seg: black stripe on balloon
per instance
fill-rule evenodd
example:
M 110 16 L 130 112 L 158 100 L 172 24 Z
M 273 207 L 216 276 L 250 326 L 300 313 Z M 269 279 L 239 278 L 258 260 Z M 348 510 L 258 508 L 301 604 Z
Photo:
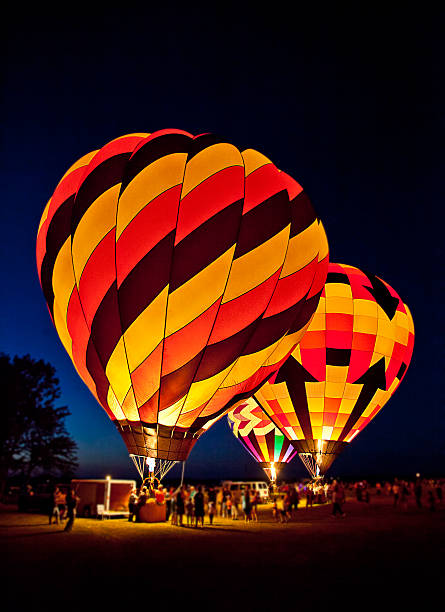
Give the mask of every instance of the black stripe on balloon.
M 291 220 L 290 214 L 288 192 L 284 190 L 266 199 L 260 204 L 249 211 L 243 216 L 234 257 L 236 259 L 258 247 L 277 234 L 290 224 Z
M 201 381 L 209 378 L 222 371 L 236 360 L 242 353 L 243 347 L 245 346 L 253 332 L 258 322 L 258 318 L 245 328 L 226 339 L 214 344 L 207 345 L 205 352 L 196 374 L 195 381 Z
M 175 232 L 172 231 L 153 247 L 131 271 L 119 287 L 119 303 L 122 326 L 122 332 L 125 332 L 128 328 L 161 291 L 166 287 L 169 281 L 170 267 L 174 243 Z
M 188 162 L 195 156 L 202 151 L 216 144 L 225 143 L 228 142 L 215 134 L 210 133 L 206 133 L 198 136 L 192 140 L 189 146 L 187 161 Z
M 117 288 L 115 280 L 112 284 L 102 300 L 96 312 L 92 322 L 89 343 L 92 343 L 96 349 L 101 362 L 105 367 L 119 340 L 122 335 L 117 297 Z
M 317 217 L 311 202 L 307 194 L 303 190 L 290 203 L 292 214 L 292 220 L 290 238 L 300 233 L 309 227 L 317 218 Z
M 149 140 L 134 153 L 126 166 L 122 179 L 121 193 L 125 190 L 128 185 L 141 171 L 154 162 L 168 155 L 176 153 L 188 153 L 193 142 L 192 139 L 184 134 L 174 133 L 172 134 L 164 134 Z
M 272 431 L 268 432 L 265 437 L 266 444 L 268 451 L 269 457 L 269 461 L 273 462 L 275 458 L 275 440 L 276 436 L 275 429 L 272 429 Z M 259 454 L 263 456 L 264 457 L 261 453 Z
M 178 369 L 161 378 L 160 385 L 160 396 L 159 409 L 160 411 L 171 406 L 186 395 L 189 390 L 190 386 L 193 381 L 195 372 L 202 357 L 203 351 L 202 351 L 195 356 L 195 357 Z
M 278 372 L 275 382 L 277 384 L 282 382 L 286 382 L 290 398 L 295 412 L 297 416 L 305 438 L 312 438 L 312 431 L 308 406 L 305 383 L 308 382 L 320 382 L 309 373 L 294 357 L 290 356 L 285 362 Z M 267 406 L 262 406 L 266 411 Z
M 321 294 L 321 290 L 320 292 L 308 299 L 302 300 L 298 303 L 301 307 L 289 330 L 289 334 L 299 331 L 309 322 L 316 309 L 318 305 Z
M 351 349 L 326 348 L 326 365 L 335 366 L 349 366 L 350 362 L 351 354 Z
M 368 406 L 378 389 L 386 390 L 385 359 L 383 356 L 381 359 L 368 369 L 365 373 L 354 382 L 354 384 L 362 384 L 363 386 L 352 411 L 338 439 L 339 442 L 344 441 L 351 430 Z
M 109 189 L 121 182 L 125 166 L 130 156 L 129 152 L 114 155 L 101 163 L 89 173 L 81 183 L 78 190 L 73 208 L 71 227 L 71 232 L 73 236 L 80 221 L 84 214 L 95 200 Z
M 301 307 L 301 303 L 299 302 L 288 309 L 275 315 L 257 320 L 257 325 L 255 331 L 251 336 L 248 343 L 244 349 L 242 355 L 252 354 L 262 350 L 276 342 L 285 335 L 293 324 L 296 314 Z
M 279 457 L 276 462 L 283 463 L 284 461 L 284 456 L 285 458 L 287 452 L 290 447 L 294 448 L 289 440 L 284 436 L 284 440 L 283 441 L 282 446 Z M 289 457 L 288 457 L 286 462 L 288 462 L 292 454 L 292 450 L 289 454 Z
M 399 302 L 398 298 L 392 296 L 389 290 L 383 282 L 379 278 L 372 274 L 365 272 L 364 273 L 370 282 L 372 286 L 371 288 L 364 285 L 364 287 L 375 299 L 377 303 L 384 311 L 391 321 L 395 315 Z
M 72 208 L 74 200 L 74 195 L 63 202 L 59 207 L 52 218 L 48 228 L 46 239 L 46 251 L 42 261 L 41 272 L 41 281 L 43 292 L 52 316 L 53 316 L 54 296 L 52 280 L 54 267 L 56 259 L 62 247 L 70 235 Z
M 189 280 L 228 250 L 236 241 L 244 202 L 240 200 L 228 206 L 201 225 L 177 244 L 175 248 L 169 291 L 172 292 Z
M 95 348 L 91 341 L 88 342 L 86 354 L 86 367 L 94 382 L 95 383 L 97 395 L 99 400 L 103 406 L 108 406 L 107 398 L 108 396 L 109 382 L 107 378 L 103 367 L 100 361 Z
M 349 277 L 345 274 L 340 273 L 336 272 L 328 272 L 326 282 L 326 284 L 331 283 L 340 283 L 350 285 Z
M 396 377 L 397 379 L 401 380 L 407 368 L 407 366 L 406 364 L 402 362 Z

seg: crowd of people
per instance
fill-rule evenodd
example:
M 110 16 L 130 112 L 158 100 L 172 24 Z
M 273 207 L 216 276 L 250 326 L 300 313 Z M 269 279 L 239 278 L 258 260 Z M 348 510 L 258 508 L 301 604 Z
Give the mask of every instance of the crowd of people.
M 226 487 L 181 485 L 176 488 L 172 487 L 168 488 L 159 485 L 157 489 L 143 486 L 139 492 L 135 489 L 131 492 L 128 505 L 130 522 L 139 522 L 141 509 L 151 497 L 159 504 L 166 504 L 166 520 L 177 526 L 198 527 L 204 526 L 204 518 L 207 514 L 209 524 L 213 525 L 214 516 L 236 520 L 242 519 L 247 522 L 259 520 L 257 510 L 260 499 L 259 493 L 246 487 L 240 491 L 231 491 Z
M 295 518 L 299 507 L 311 508 L 316 504 L 331 504 L 333 517 L 344 518 L 346 514 L 344 508 L 347 496 L 369 504 L 372 496 L 393 496 L 393 506 L 405 511 L 411 499 L 417 508 L 428 507 L 432 512 L 442 504 L 442 481 L 422 480 L 409 481 L 396 479 L 392 482 L 378 482 L 372 486 L 365 480 L 349 483 L 343 483 L 339 480 L 325 481 L 319 479 L 311 482 L 284 483 L 279 486 L 271 485 L 269 492 L 269 499 L 272 503 L 272 517 L 276 522 L 286 523 Z M 166 520 L 177 526 L 199 527 L 204 525 L 204 518 L 208 516 L 208 524 L 212 526 L 215 516 L 233 520 L 258 521 L 258 506 L 261 500 L 258 491 L 250 490 L 247 486 L 240 491 L 232 491 L 227 487 L 210 487 L 183 485 L 176 488 L 172 487 L 164 489 L 161 485 L 153 494 L 157 503 L 166 504 Z M 147 491 L 141 490 L 139 497 L 135 489 L 130 496 L 129 507 L 129 521 L 138 520 L 138 509 L 146 503 Z
M 320 479 L 306 482 L 274 484 L 269 487 L 269 502 L 272 502 L 271 511 L 273 520 L 282 523 L 286 523 L 295 518 L 298 508 L 311 508 L 315 504 L 331 504 L 333 517 L 345 518 L 346 514 L 343 508 L 347 498 L 370 504 L 372 498 L 390 498 L 391 505 L 403 512 L 411 508 L 435 510 L 443 507 L 443 489 L 445 481 L 423 479 L 419 477 L 413 480 L 396 479 L 371 484 L 365 480 L 343 483 L 339 480 L 328 481 Z M 132 490 L 128 502 L 129 522 L 141 522 L 141 509 L 148 503 L 165 506 L 165 517 L 172 525 L 182 527 L 203 527 L 205 522 L 213 526 L 215 517 L 250 522 L 258 521 L 258 507 L 261 501 L 259 492 L 246 485 L 240 489 L 232 490 L 227 486 L 181 485 L 177 487 L 165 487 L 159 483 L 157 487 L 151 482 L 141 488 Z M 61 524 L 66 520 L 65 531 L 71 531 L 76 514 L 76 507 L 79 500 L 74 488 L 69 487 L 65 490 L 55 487 L 50 497 L 49 516 L 49 524 Z M 25 495 L 32 496 L 32 488 L 28 485 Z M 19 503 L 19 510 L 24 508 Z
M 407 510 L 411 499 L 418 508 L 428 507 L 430 511 L 434 511 L 442 505 L 443 497 L 443 488 L 444 484 L 441 480 L 423 479 L 419 477 L 414 480 L 393 479 L 395 481 L 376 482 L 374 489 L 376 497 L 384 496 L 393 498 L 393 506 L 398 507 L 403 510 Z M 353 487 L 357 501 L 370 503 L 371 487 L 366 480 L 354 482 Z

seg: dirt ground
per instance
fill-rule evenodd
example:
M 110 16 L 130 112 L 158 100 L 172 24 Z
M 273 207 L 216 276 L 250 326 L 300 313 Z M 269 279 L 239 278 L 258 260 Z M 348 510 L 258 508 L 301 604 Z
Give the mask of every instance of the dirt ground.
M 271 506 L 262 506 L 258 524 L 217 518 L 214 526 L 197 529 L 175 527 L 168 524 L 130 524 L 124 519 L 76 519 L 72 533 L 63 533 L 61 526 L 48 525 L 48 519 L 42 515 L 17 513 L 11 508 L 3 508 L 0 514 L 0 538 L 2 550 L 2 577 L 6 579 L 0 601 L 9 603 L 5 610 L 20 610 L 45 606 L 65 610 L 151 610 L 155 606 L 167 610 L 191 610 L 262 611 L 304 606 L 311 610 L 352 608 L 360 610 L 374 603 L 383 609 L 431 605 L 440 596 L 439 610 L 443 605 L 443 562 L 445 550 L 445 508 L 438 508 L 435 512 L 410 506 L 407 511 L 392 507 L 392 499 L 373 497 L 369 505 L 349 500 L 345 507 L 347 515 L 344 519 L 330 517 L 330 505 L 316 506 L 311 509 L 300 508 L 291 522 L 277 525 L 272 519 Z

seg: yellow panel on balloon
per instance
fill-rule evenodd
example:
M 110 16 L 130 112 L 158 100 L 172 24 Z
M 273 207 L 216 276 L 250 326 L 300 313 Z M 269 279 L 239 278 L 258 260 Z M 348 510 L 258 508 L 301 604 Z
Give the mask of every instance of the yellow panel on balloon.
M 353 314 L 353 303 L 352 299 L 344 297 L 333 297 L 327 301 L 325 307 L 326 313 Z
M 287 276 L 303 268 L 318 256 L 319 242 L 318 232 L 319 232 L 318 222 L 314 221 L 309 227 L 302 232 L 294 236 L 290 239 L 285 263 L 280 276 Z
M 133 372 L 158 345 L 164 336 L 165 316 L 168 294 L 168 287 L 166 287 L 147 307 L 135 320 L 126 331 L 124 335 L 127 354 L 130 371 Z
M 324 398 L 322 397 L 309 397 L 307 398 L 308 408 L 309 412 L 311 413 L 316 412 L 314 413 L 323 412 L 324 408 Z
M 327 283 L 325 286 L 325 291 L 326 299 L 330 299 L 336 297 L 341 297 L 351 299 L 352 297 L 352 291 L 350 285 L 343 283 L 336 283 Z
M 183 408 L 183 412 L 186 413 L 199 407 L 211 397 L 221 385 L 229 373 L 232 366 L 230 364 L 228 367 L 210 378 L 201 381 L 193 382 L 191 386 L 185 403 Z
M 106 366 L 106 375 L 114 391 L 118 402 L 122 405 L 125 398 L 131 385 L 131 380 L 128 367 L 123 338 L 121 337 L 112 354 Z
M 353 330 L 362 333 L 367 333 L 373 335 L 377 335 L 378 323 L 377 318 L 366 315 L 355 315 L 353 321 Z
M 158 412 L 158 424 L 166 426 L 173 426 L 177 421 L 181 413 L 181 411 L 185 401 L 185 396 L 179 400 L 175 403 L 167 408 Z
M 326 381 L 325 386 L 325 397 L 330 398 L 338 398 L 342 397 L 345 386 L 345 382 L 334 382 Z
M 315 397 L 318 398 L 323 398 L 325 395 L 325 381 L 321 382 L 305 382 L 306 394 L 309 399 Z
M 356 384 L 346 383 L 343 395 L 344 398 L 352 399 L 356 400 L 358 397 L 360 393 L 363 386 L 362 384 Z
M 116 419 L 120 421 L 125 420 L 125 416 L 119 403 L 113 391 L 112 387 L 109 387 L 107 395 L 107 402 L 108 406 L 111 411 L 116 417 Z
M 167 318 L 165 336 L 171 335 L 195 319 L 219 299 L 223 292 L 234 253 L 235 245 L 209 265 L 169 295 Z
M 181 196 L 182 199 L 193 189 L 208 178 L 225 168 L 236 166 L 243 166 L 243 159 L 238 149 L 232 145 L 227 143 L 219 143 L 208 147 L 197 154 L 188 161 L 184 178 Z
M 338 366 L 326 365 L 326 380 L 334 383 L 335 382 L 339 383 L 341 382 L 345 383 L 347 378 L 348 372 L 348 366 Z
M 272 163 L 266 156 L 253 149 L 247 149 L 242 151 L 242 155 L 244 163 L 245 171 L 245 176 L 249 175 L 259 168 Z
M 362 315 L 370 317 L 377 317 L 378 313 L 378 308 L 377 303 L 371 300 L 359 299 L 354 299 L 354 315 Z
M 282 265 L 286 254 L 290 230 L 290 224 L 277 234 L 254 249 L 246 253 L 233 261 L 229 279 L 223 298 L 223 304 L 242 295 L 253 289 L 272 276 Z

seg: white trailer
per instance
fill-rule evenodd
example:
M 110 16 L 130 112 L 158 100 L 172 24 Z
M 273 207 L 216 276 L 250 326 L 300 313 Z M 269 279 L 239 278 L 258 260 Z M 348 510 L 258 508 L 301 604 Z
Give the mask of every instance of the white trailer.
M 88 517 L 99 516 L 102 518 L 108 518 L 112 516 L 128 516 L 128 500 L 131 491 L 136 488 L 136 482 L 133 480 L 119 480 L 108 477 L 104 479 L 73 479 L 71 482 L 79 499 L 77 507 L 77 512 L 78 516 Z

